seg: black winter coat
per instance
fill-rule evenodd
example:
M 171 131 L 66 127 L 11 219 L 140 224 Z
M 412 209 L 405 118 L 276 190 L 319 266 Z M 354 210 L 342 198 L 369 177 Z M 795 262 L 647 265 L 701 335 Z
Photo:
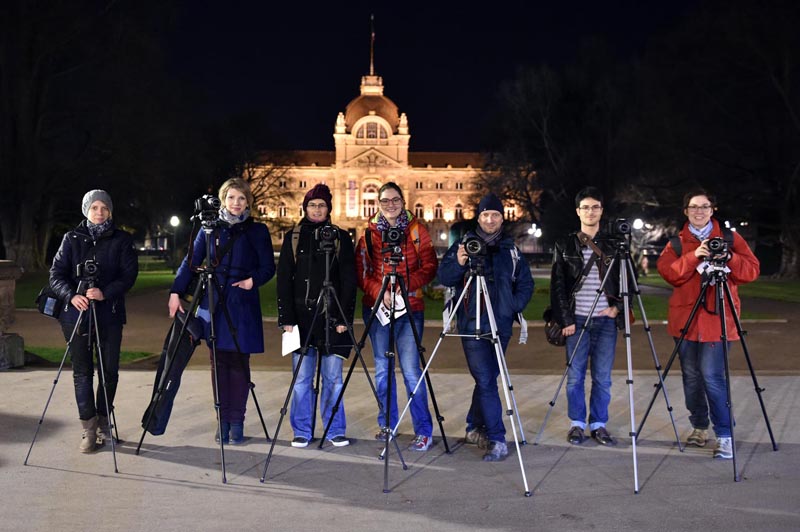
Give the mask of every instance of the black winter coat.
M 103 291 L 104 301 L 96 301 L 95 307 L 99 327 L 105 324 L 124 324 L 126 320 L 125 302 L 124 297 L 134 284 L 138 274 L 138 260 L 131 235 L 123 230 L 116 229 L 114 223 L 94 241 L 89 233 L 86 219 L 73 230 L 64 235 L 61 245 L 53 260 L 50 272 L 50 286 L 66 304 L 67 312 L 62 312 L 59 319 L 62 323 L 75 324 L 80 312 L 68 302 L 77 294 L 79 280 L 76 268 L 87 260 L 93 260 L 97 265 L 97 274 L 93 285 Z
M 299 237 L 295 256 L 293 249 L 293 231 L 287 232 L 282 245 L 277 272 L 278 324 L 280 328 L 286 325 L 299 326 L 301 342 L 305 344 L 317 306 L 317 300 L 324 283 L 326 253 L 319 251 L 319 243 L 315 237 L 315 231 L 330 222 L 313 223 L 304 217 L 299 224 Z M 348 333 L 335 333 L 336 325 L 352 325 L 354 316 L 357 289 L 354 248 L 350 235 L 345 231 L 338 228 L 338 250 L 333 253 L 330 269 L 330 279 L 345 315 L 341 313 L 332 299 L 330 313 L 330 353 L 347 357 L 353 345 Z M 317 318 L 309 343 L 325 354 L 325 316 L 323 310 Z
M 551 276 L 550 296 L 553 315 L 553 319 L 563 327 L 574 325 L 575 321 L 573 289 L 580 277 L 585 265 L 583 259 L 582 246 L 575 231 L 555 243 Z M 619 296 L 619 267 L 620 261 L 615 261 L 613 269 L 608 276 L 603 292 L 607 299 L 609 306 L 616 306 L 619 310 L 618 318 L 623 316 L 623 303 Z M 608 260 L 612 259 L 616 250 L 613 240 L 609 239 L 605 233 L 600 231 L 593 240 L 600 250 L 606 255 Z

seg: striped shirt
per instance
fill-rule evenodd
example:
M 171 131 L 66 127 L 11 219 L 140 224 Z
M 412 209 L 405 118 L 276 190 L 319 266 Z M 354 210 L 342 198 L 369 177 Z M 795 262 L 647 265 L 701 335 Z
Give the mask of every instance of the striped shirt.
M 575 314 L 584 317 L 588 316 L 602 282 L 596 260 L 595 260 L 584 282 L 575 295 Z M 608 308 L 608 302 L 605 296 L 599 298 L 595 307 L 593 316 L 596 317 L 599 313 Z M 591 247 L 586 246 L 582 247 L 583 261 L 584 266 L 591 257 L 593 260 Z

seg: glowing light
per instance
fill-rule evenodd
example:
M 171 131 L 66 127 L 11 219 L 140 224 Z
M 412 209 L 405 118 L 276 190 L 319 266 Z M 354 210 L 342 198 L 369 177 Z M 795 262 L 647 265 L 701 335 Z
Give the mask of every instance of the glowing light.
M 633 225 L 632 225 L 634 229 L 641 230 L 645 225 L 643 220 L 639 218 L 636 218 L 633 223 Z

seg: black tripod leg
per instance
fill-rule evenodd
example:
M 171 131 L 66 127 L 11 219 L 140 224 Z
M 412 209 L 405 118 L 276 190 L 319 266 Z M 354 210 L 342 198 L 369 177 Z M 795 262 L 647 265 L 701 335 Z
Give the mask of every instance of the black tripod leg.
M 52 386 L 42 413 L 39 420 L 28 451 L 24 461 L 24 465 L 27 465 L 31 453 L 40 429 L 42 425 L 57 384 L 58 384 L 66 359 L 78 330 L 84 314 L 84 311 L 80 311 L 78 318 L 69 339 L 57 371 L 57 373 Z
M 311 434 L 310 441 L 313 441 L 316 424 L 317 408 L 319 396 L 322 362 L 322 358 L 323 354 L 317 350 L 317 357 L 316 361 L 314 382 L 312 390 L 313 400 L 311 422 Z
M 727 281 L 724 285 L 725 290 L 725 294 L 731 310 L 743 350 L 748 367 L 759 402 L 772 445 L 774 451 L 778 451 L 778 446 L 776 442 L 766 410 L 762 395 L 762 392 L 766 390 L 760 386 L 758 382 L 745 339 L 747 332 L 743 330 L 739 317 L 736 310 Z
M 272 440 L 269 435 L 261 409 L 254 390 L 256 385 L 250 379 L 249 386 L 250 390 L 260 421 L 262 427 L 264 431 L 266 440 L 267 442 L 271 442 Z

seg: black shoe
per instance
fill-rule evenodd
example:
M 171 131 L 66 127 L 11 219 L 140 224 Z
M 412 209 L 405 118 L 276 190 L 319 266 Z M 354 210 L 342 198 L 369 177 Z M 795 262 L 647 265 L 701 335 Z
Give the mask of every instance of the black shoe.
M 582 444 L 585 439 L 585 435 L 583 429 L 578 426 L 573 426 L 569 431 L 567 437 L 568 442 L 574 445 L 578 445 Z
M 591 431 L 591 435 L 594 440 L 600 445 L 607 446 L 612 446 L 616 445 L 616 441 L 614 440 L 608 432 L 605 427 L 599 427 L 598 429 Z
M 308 446 L 310 441 L 306 438 L 302 437 L 296 437 L 291 441 L 291 446 L 297 448 L 304 448 Z

